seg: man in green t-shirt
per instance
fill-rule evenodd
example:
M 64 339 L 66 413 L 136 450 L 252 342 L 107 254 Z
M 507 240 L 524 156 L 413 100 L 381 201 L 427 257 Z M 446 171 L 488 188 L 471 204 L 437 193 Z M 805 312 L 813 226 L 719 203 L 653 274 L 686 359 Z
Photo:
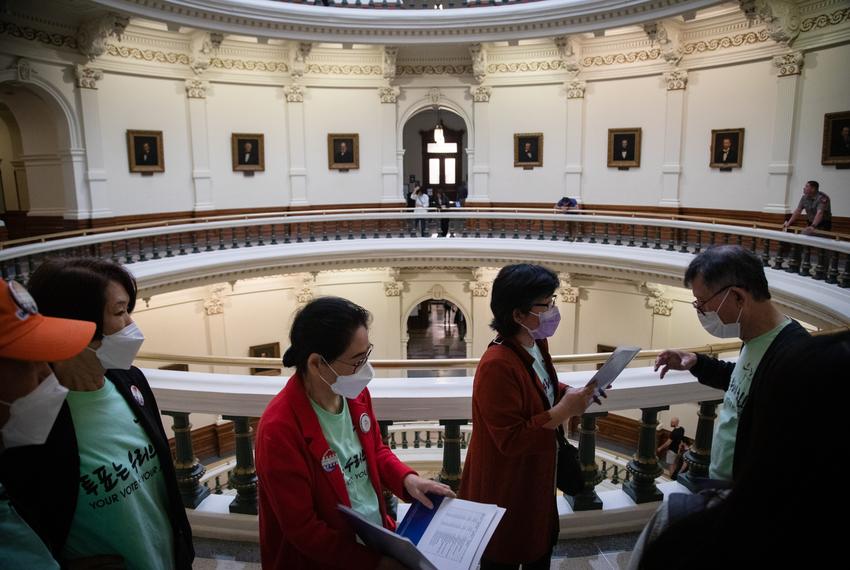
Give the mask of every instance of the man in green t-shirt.
M 678 350 L 666 350 L 656 358 L 655 369 L 661 368 L 661 378 L 670 370 L 689 370 L 701 383 L 725 391 L 724 400 L 715 425 L 709 473 L 711 479 L 729 482 L 734 480 L 746 458 L 744 441 L 748 441 L 753 428 L 752 421 L 759 384 L 772 381 L 762 373 L 771 361 L 798 340 L 809 336 L 799 323 L 790 319 L 779 311 L 772 301 L 762 263 L 756 255 L 739 246 L 724 245 L 708 248 L 693 259 L 685 273 L 684 284 L 691 287 L 695 300 L 693 304 L 700 322 L 707 332 L 720 338 L 740 338 L 744 343 L 736 363 Z
M 90 343 L 95 331 L 95 323 L 47 317 L 38 314 L 35 302 L 20 284 L 0 279 L 0 458 L 6 449 L 22 446 L 44 444 L 68 391 L 59 385 L 47 362 L 66 360 L 80 353 Z M 19 515 L 7 497 L 4 488 L 0 484 L 0 568 L 18 568 L 59 569 L 58 565 L 44 543 Z

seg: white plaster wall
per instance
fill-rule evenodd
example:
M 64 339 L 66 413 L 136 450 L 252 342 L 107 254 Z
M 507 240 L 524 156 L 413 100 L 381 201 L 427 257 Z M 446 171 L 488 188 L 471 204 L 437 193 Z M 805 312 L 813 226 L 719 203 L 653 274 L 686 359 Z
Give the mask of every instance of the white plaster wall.
M 533 86 L 501 87 L 493 90 L 489 105 L 490 120 L 489 193 L 492 202 L 538 202 L 548 205 L 554 204 L 563 194 L 563 182 L 566 151 L 566 98 L 562 84 Z M 514 133 L 544 133 L 543 152 L 543 166 L 525 170 L 521 167 L 514 167 Z
M 682 153 L 681 204 L 688 207 L 759 211 L 768 203 L 768 168 L 772 144 L 773 122 L 776 105 L 776 70 L 770 61 L 757 62 L 689 72 Z M 710 157 L 711 129 L 745 128 L 742 168 L 726 172 L 708 166 Z M 819 147 L 819 138 L 806 144 Z
M 110 208 L 116 216 L 160 212 L 183 212 L 192 210 L 194 204 L 192 178 L 191 151 L 189 142 L 188 109 L 185 88 L 182 81 L 110 74 L 106 74 L 98 84 L 102 123 L 104 156 L 108 177 Z M 128 130 L 163 130 L 164 161 L 165 172 L 146 176 L 129 172 L 126 132 Z
M 206 113 L 208 122 L 208 143 L 213 190 L 213 202 L 218 209 L 282 206 L 288 205 L 290 197 L 288 170 L 289 166 L 285 101 L 282 89 L 276 86 L 253 86 L 234 84 L 216 84 L 208 90 Z M 265 155 L 265 171 L 247 177 L 241 172 L 233 172 L 232 165 L 231 137 L 232 133 L 264 133 Z
M 585 202 L 601 204 L 657 205 L 661 196 L 661 168 L 663 159 L 666 93 L 664 81 L 658 76 L 594 82 L 588 84 L 585 101 L 585 118 L 583 152 L 582 197 Z M 625 171 L 607 167 L 608 128 L 642 128 L 641 166 Z
M 821 189 L 831 197 L 833 215 L 850 216 L 850 171 L 820 164 L 823 132 L 824 114 L 833 112 L 850 111 L 850 80 L 846 71 L 847 63 L 850 59 L 850 44 L 807 53 L 799 93 L 800 106 L 797 116 L 797 138 L 792 148 L 792 161 L 796 166 L 792 175 L 788 203 L 792 209 L 796 207 L 805 182 L 812 179 L 818 180 Z
M 308 88 L 304 96 L 305 136 L 308 200 L 312 204 L 353 204 L 364 203 L 373 204 L 380 201 L 382 192 L 381 169 L 381 126 L 380 101 L 376 89 L 342 89 Z M 359 133 L 359 169 L 343 172 L 328 169 L 327 138 L 328 133 Z

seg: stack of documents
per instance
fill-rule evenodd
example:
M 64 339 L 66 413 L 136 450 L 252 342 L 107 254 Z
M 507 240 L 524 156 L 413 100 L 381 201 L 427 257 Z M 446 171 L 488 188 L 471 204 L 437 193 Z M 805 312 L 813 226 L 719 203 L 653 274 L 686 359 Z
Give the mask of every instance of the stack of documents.
M 476 568 L 485 549 L 506 509 L 493 505 L 429 495 L 435 507 L 432 511 L 418 502 L 413 503 L 395 533 L 372 523 L 350 508 L 339 504 L 339 509 L 346 515 L 358 535 L 367 546 L 387 556 L 393 557 L 407 567 L 422 570 L 472 570 Z

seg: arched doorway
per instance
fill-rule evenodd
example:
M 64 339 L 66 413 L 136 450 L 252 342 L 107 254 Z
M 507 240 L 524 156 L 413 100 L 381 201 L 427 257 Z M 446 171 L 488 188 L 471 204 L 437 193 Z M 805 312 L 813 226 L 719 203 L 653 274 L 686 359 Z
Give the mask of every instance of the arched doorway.
M 466 336 L 467 332 L 467 319 L 458 306 L 447 299 L 426 299 L 414 307 L 407 319 L 407 359 L 431 359 L 466 358 L 467 354 Z M 438 369 L 418 370 L 408 370 L 408 377 L 466 376 L 466 369 Z
M 432 190 L 432 203 L 434 193 L 441 189 L 450 201 L 457 202 L 459 189 L 467 180 L 466 155 L 465 149 L 468 145 L 468 128 L 463 118 L 448 108 L 440 106 L 423 109 L 411 116 L 403 126 L 404 169 L 406 185 L 405 198 L 407 198 L 414 182 L 420 182 L 424 188 Z
M 0 78 L 0 179 L 2 179 L 5 208 L 3 215 L 11 238 L 67 229 L 65 219 L 78 217 L 78 182 L 83 185 L 83 167 L 84 153 L 79 146 L 74 125 L 69 124 L 68 107 L 56 99 L 56 95 L 41 85 L 24 81 L 12 80 Z

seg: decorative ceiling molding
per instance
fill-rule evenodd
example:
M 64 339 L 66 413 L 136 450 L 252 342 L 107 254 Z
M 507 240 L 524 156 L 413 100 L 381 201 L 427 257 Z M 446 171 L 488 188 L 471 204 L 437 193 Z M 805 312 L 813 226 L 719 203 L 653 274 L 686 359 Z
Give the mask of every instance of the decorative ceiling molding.
M 827 14 L 821 14 L 815 17 L 807 18 L 803 19 L 800 24 L 800 32 L 807 32 L 840 24 L 846 21 L 850 20 L 850 7 Z
M 473 72 L 473 65 L 443 65 L 439 64 L 435 65 L 424 64 L 422 65 L 399 65 L 397 68 L 397 73 L 399 76 L 404 75 L 408 76 L 423 75 L 471 75 Z
M 328 65 L 308 64 L 306 68 L 306 73 L 313 74 L 340 75 L 383 75 L 383 68 L 379 65 Z
M 75 50 L 78 48 L 76 36 L 48 32 L 18 25 L 12 22 L 0 21 L 0 32 L 6 35 L 21 39 L 38 42 L 55 47 L 63 47 Z
M 684 54 L 689 54 L 707 51 L 714 51 L 720 49 L 724 49 L 765 42 L 771 39 L 768 31 L 764 29 L 754 32 L 749 32 L 729 37 L 729 36 L 685 44 L 681 49 Z
M 190 65 L 190 55 L 183 53 L 164 52 L 156 50 L 144 50 L 133 47 L 120 46 L 115 44 L 108 44 L 106 47 L 106 54 L 116 57 L 136 59 L 151 62 L 155 61 L 161 63 Z
M 527 72 L 554 71 L 566 69 L 566 63 L 562 60 L 552 60 L 548 61 L 519 62 L 492 64 L 487 67 L 487 73 L 516 73 Z
M 581 64 L 584 67 L 620 64 L 629 64 L 644 61 L 649 61 L 657 59 L 661 56 L 661 49 L 654 48 L 649 50 L 643 50 L 634 52 L 613 54 L 604 56 L 600 56 L 586 57 L 582 59 Z
M 287 72 L 289 68 L 285 62 L 279 61 L 249 61 L 233 59 L 212 58 L 209 65 L 213 68 L 230 70 L 249 71 L 272 72 Z
M 518 3 L 505 6 L 483 6 L 470 10 L 402 10 L 336 9 L 291 2 L 234 2 L 226 0 L 94 0 L 97 4 L 147 19 L 225 33 L 318 42 L 349 42 L 383 44 L 459 44 L 489 42 L 508 39 L 528 39 L 587 32 L 639 24 L 691 12 L 717 4 L 717 0 L 597 0 L 593 2 L 576 2 L 572 0 L 549 0 L 545 2 Z

